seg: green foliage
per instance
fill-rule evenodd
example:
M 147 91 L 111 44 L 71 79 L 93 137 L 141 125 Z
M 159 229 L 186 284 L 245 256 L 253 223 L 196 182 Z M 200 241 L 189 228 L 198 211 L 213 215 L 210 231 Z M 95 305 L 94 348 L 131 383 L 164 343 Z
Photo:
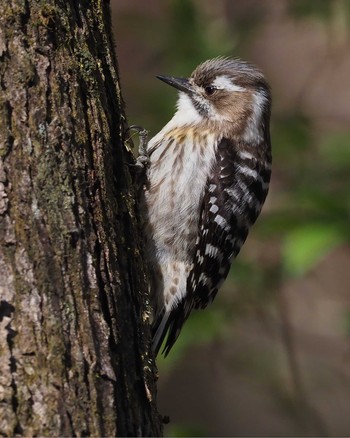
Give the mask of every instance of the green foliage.
M 178 424 L 172 424 L 165 428 L 165 436 L 168 437 L 207 437 L 208 435 L 209 434 L 205 432 L 202 427 L 198 425 Z
M 345 171 L 344 175 L 350 180 L 349 170 L 350 162 L 350 149 L 349 145 L 350 139 L 350 132 L 342 130 L 331 133 L 322 138 L 319 144 L 320 153 L 323 160 L 324 160 L 332 166 L 336 177 L 338 173 L 343 174 L 343 171 Z
M 328 26 L 333 24 L 336 27 L 342 26 L 349 27 L 350 21 L 350 0 L 311 0 L 313 1 L 305 0 L 289 0 L 288 6 L 288 10 L 291 16 L 298 20 L 302 19 L 307 20 L 318 20 Z
M 169 18 L 168 35 L 165 41 L 165 51 L 167 63 L 171 69 L 173 75 L 180 75 L 189 74 L 195 66 L 207 59 L 221 55 L 228 55 L 232 50 L 232 44 L 229 39 L 224 27 L 222 23 L 220 28 L 211 26 L 210 23 L 203 14 L 202 10 L 197 6 L 193 0 L 173 0 L 171 4 Z
M 306 0 L 291 0 L 288 5 L 290 13 L 297 18 L 309 17 L 313 17 L 325 19 L 328 19 L 331 13 L 333 0 L 314 0 L 310 1 Z
M 329 253 L 331 250 L 344 241 L 344 236 L 337 226 L 333 224 L 317 224 L 307 223 L 288 233 L 284 241 L 283 248 L 283 264 L 287 273 L 293 276 L 297 276 L 304 275 Z
M 350 234 L 348 225 L 350 214 L 350 198 L 348 193 L 350 185 L 350 175 L 348 170 L 350 166 L 350 150 L 349 146 L 350 132 L 338 131 L 326 133 L 319 138 L 315 137 L 314 130 L 311 119 L 300 113 L 275 116 L 272 133 L 274 152 L 273 179 L 276 171 L 282 184 L 283 189 L 273 212 L 265 220 L 260 228 L 261 234 L 267 237 L 280 239 L 282 244 L 282 266 L 283 272 L 293 276 L 299 275 L 305 275 L 336 247 L 350 241 Z
M 302 153 L 306 151 L 310 145 L 312 133 L 312 127 L 310 118 L 299 112 L 295 112 L 290 114 L 277 114 L 272 117 L 272 134 L 274 142 L 278 143 L 279 147 L 273 149 L 274 157 L 289 164 L 289 160 L 299 156 Z

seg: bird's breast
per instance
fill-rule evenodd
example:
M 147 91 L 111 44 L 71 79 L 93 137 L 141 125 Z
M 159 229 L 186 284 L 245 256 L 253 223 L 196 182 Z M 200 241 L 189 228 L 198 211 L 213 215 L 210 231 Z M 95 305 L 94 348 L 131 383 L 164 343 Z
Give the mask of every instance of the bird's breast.
M 200 207 L 209 173 L 213 165 L 218 142 L 214 134 L 209 131 L 202 131 L 191 128 L 174 128 L 158 140 L 151 155 L 151 161 L 148 173 L 148 187 L 145 194 L 149 220 L 155 241 L 159 247 L 157 251 L 164 251 L 177 252 L 177 256 L 181 259 L 186 259 L 190 257 L 189 251 L 194 244 L 197 235 Z

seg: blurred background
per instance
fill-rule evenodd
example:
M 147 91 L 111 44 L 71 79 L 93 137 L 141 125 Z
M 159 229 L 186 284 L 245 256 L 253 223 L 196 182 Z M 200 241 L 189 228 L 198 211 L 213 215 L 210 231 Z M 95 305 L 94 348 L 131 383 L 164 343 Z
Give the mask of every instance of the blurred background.
M 239 57 L 257 64 L 265 73 L 273 90 L 272 136 L 274 163 L 271 189 L 262 214 L 232 268 L 228 279 L 212 306 L 205 311 L 193 313 L 169 357 L 159 360 L 159 411 L 171 420 L 165 428 L 166 436 L 349 436 L 350 432 L 350 228 L 350 0 L 147 0 L 111 0 L 122 87 L 129 122 L 144 126 L 154 135 L 173 115 L 177 92 L 155 79 L 156 74 L 187 76 L 203 60 L 220 55 Z

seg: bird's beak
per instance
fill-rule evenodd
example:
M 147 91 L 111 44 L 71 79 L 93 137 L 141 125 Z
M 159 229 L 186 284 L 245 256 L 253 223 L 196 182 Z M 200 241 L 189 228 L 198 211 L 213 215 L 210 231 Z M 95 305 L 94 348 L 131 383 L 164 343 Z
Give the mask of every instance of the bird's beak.
M 175 88 L 188 94 L 192 94 L 194 92 L 193 87 L 187 78 L 179 78 L 157 75 L 156 77 L 171 86 Z

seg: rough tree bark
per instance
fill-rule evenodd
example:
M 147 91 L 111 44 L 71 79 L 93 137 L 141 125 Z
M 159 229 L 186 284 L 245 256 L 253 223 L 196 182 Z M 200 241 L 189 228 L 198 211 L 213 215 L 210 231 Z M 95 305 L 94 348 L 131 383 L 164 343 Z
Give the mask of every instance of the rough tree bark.
M 51 436 L 159 436 L 161 427 L 155 404 L 155 365 L 149 354 L 149 312 L 146 271 L 144 266 L 132 184 L 128 167 L 131 157 L 125 146 L 126 125 L 113 49 L 108 1 L 99 0 L 0 0 L 0 386 L 0 435 Z

